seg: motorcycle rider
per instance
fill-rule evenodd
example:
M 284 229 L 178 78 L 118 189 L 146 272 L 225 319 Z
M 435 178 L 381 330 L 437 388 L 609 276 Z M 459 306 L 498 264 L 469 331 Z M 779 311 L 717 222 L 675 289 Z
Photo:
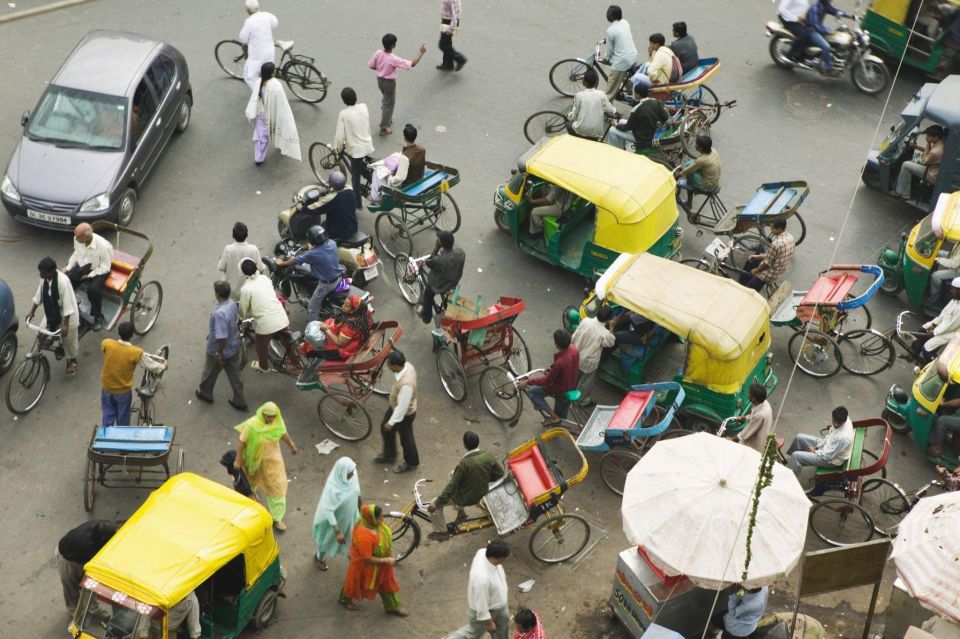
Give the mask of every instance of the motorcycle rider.
M 807 13 L 809 9 L 809 0 L 781 0 L 778 7 L 778 17 L 783 27 L 795 37 L 787 55 L 794 63 L 800 58 L 801 52 L 808 39 L 809 31 L 805 23 Z
M 809 42 L 821 49 L 822 59 L 822 71 L 825 75 L 834 76 L 839 75 L 839 71 L 834 69 L 832 65 L 831 48 L 825 37 L 832 33 L 822 22 L 827 14 L 837 17 L 852 17 L 833 6 L 831 0 L 818 0 L 808 8 L 806 18 L 806 24 L 809 33 L 808 38 Z
M 322 222 L 329 238 L 337 242 L 351 237 L 358 231 L 358 220 L 355 208 L 355 196 L 352 188 L 346 184 L 346 177 L 339 171 L 332 171 L 329 176 L 329 188 L 326 195 L 335 194 L 331 199 L 322 196 L 319 200 L 297 203 L 295 213 L 291 216 L 289 224 L 291 233 L 294 238 L 302 238 L 314 226 Z M 317 204 L 321 200 L 326 200 L 321 204 Z
M 323 302 L 327 295 L 335 290 L 341 279 L 344 269 L 339 262 L 337 245 L 329 238 L 325 229 L 321 226 L 315 225 L 310 228 L 307 233 L 308 250 L 290 259 L 276 260 L 277 267 L 308 264 L 310 273 L 317 281 L 317 285 L 308 304 L 307 323 L 318 320 Z

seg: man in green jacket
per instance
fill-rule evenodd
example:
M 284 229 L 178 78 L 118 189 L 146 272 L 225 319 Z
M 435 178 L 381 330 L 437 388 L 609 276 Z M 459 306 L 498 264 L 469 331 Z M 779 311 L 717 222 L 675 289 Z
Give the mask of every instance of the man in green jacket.
M 431 540 L 446 541 L 451 536 L 443 514 L 443 507 L 448 504 L 454 505 L 458 512 L 453 526 L 458 525 L 466 519 L 465 507 L 479 503 L 488 491 L 489 484 L 496 481 L 504 476 L 504 471 L 495 458 L 488 452 L 479 450 L 479 436 L 470 430 L 463 434 L 463 444 L 467 451 L 459 461 L 450 480 L 442 492 L 428 507 L 434 529 L 428 536 Z

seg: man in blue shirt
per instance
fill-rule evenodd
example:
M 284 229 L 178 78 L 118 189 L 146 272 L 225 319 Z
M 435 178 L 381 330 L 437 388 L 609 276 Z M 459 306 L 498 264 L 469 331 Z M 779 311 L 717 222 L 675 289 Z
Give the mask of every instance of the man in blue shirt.
M 625 77 L 637 61 L 637 52 L 628 22 L 622 18 L 622 9 L 617 5 L 610 5 L 605 15 L 610 25 L 606 32 L 606 46 L 603 56 L 606 63 L 610 65 L 606 93 L 609 100 L 614 100 Z
M 810 42 L 821 49 L 822 55 L 822 70 L 824 74 L 833 76 L 838 75 L 840 71 L 835 71 L 832 66 L 831 47 L 824 37 L 830 34 L 831 30 L 824 26 L 823 21 L 827 14 L 837 17 L 848 17 L 850 16 L 832 5 L 832 0 L 819 0 L 810 6 L 806 16 L 806 26 L 809 33 L 808 37 Z
M 727 610 L 716 612 L 711 620 L 711 624 L 716 627 L 722 629 L 721 639 L 738 639 L 750 636 L 756 629 L 759 621 L 763 616 L 768 601 L 769 591 L 768 587 L 763 587 L 746 590 L 741 587 L 734 594 L 728 595 Z
M 216 305 L 210 316 L 205 363 L 199 386 L 195 391 L 195 396 L 202 402 L 213 404 L 212 394 L 217 378 L 222 370 L 226 373 L 233 395 L 227 402 L 237 410 L 244 412 L 248 410 L 240 375 L 242 354 L 238 323 L 238 307 L 236 302 L 230 299 L 231 287 L 227 281 L 216 281 L 214 285 Z
M 310 273 L 317 281 L 317 285 L 308 305 L 307 324 L 318 319 L 323 301 L 328 294 L 335 290 L 345 269 L 339 263 L 337 246 L 334 241 L 330 239 L 322 226 L 317 225 L 310 228 L 307 233 L 307 240 L 308 250 L 291 259 L 276 261 L 277 266 L 282 267 L 294 265 L 309 265 Z

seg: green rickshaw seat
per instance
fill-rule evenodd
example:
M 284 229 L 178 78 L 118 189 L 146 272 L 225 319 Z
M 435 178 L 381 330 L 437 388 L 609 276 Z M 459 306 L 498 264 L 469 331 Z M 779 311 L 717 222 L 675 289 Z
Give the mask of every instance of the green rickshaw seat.
M 408 196 L 417 196 L 440 185 L 443 181 L 449 177 L 446 172 L 438 170 L 427 170 L 421 180 L 402 189 L 403 193 Z
M 861 469 L 864 446 L 867 430 L 866 428 L 857 428 L 854 432 L 854 439 L 849 459 L 842 469 L 845 471 L 853 471 Z M 818 476 L 823 475 L 834 474 L 839 470 L 835 467 L 818 467 L 816 473 Z

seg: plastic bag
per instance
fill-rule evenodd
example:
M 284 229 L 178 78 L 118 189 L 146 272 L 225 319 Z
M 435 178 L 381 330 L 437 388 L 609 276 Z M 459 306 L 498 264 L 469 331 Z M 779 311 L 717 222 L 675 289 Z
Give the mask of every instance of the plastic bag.
M 322 322 L 315 320 L 307 324 L 305 328 L 304 335 L 305 340 L 310 343 L 313 347 L 321 349 L 325 346 L 326 340 L 326 334 L 321 329 Z

